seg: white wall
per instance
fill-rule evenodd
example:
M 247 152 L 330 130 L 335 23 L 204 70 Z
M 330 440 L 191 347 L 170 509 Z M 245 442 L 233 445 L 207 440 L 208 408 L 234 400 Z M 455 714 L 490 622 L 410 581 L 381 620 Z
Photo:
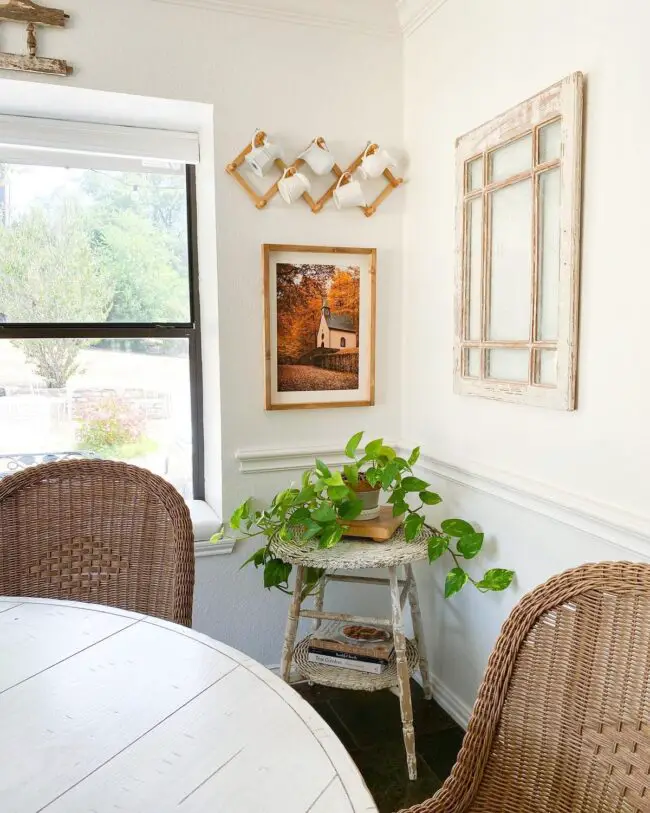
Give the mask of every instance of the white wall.
M 424 469 L 446 498 L 445 513 L 467 516 L 488 531 L 485 566 L 514 566 L 518 575 L 515 589 L 499 597 L 466 593 L 445 604 L 439 592 L 441 569 L 420 568 L 420 584 L 432 658 L 440 690 L 461 717 L 472 701 L 498 628 L 518 596 L 551 574 L 587 560 L 643 557 L 650 533 L 645 466 L 650 450 L 650 428 L 644 414 L 649 390 L 642 336 L 650 278 L 644 271 L 646 220 L 644 161 L 650 113 L 643 102 L 650 59 L 645 36 L 650 14 L 640 3 L 614 7 L 604 0 L 448 0 L 407 38 L 402 86 L 402 44 L 389 36 L 389 17 L 369 18 L 367 28 L 382 28 L 376 37 L 356 33 L 352 27 L 289 24 L 300 4 L 287 2 L 284 22 L 145 0 L 67 0 L 73 27 L 43 35 L 42 53 L 68 58 L 78 69 L 74 77 L 55 84 L 204 103 L 213 107 L 218 267 L 205 261 L 201 270 L 205 336 L 206 426 L 210 498 L 219 502 L 221 473 L 225 514 L 248 493 L 264 498 L 287 483 L 287 471 L 240 474 L 237 449 L 335 447 L 358 429 L 423 445 L 431 458 Z M 453 395 L 454 141 L 458 136 L 575 70 L 585 71 L 588 83 L 582 318 L 578 412 L 560 413 Z M 369 410 L 302 411 L 266 414 L 263 410 L 261 275 L 259 255 L 262 242 L 364 245 L 379 248 L 377 406 Z M 222 169 L 259 125 L 298 152 L 314 135 L 324 135 L 345 164 L 370 137 L 400 152 L 405 125 L 410 184 L 388 200 L 373 219 L 329 210 L 316 217 L 304 207 L 287 208 L 279 201 L 259 213 Z M 232 555 L 198 560 L 195 626 L 271 664 L 277 662 L 287 598 L 262 592 L 258 573 L 237 571 L 252 545 Z M 359 611 L 372 611 L 365 592 L 346 590 L 346 600 Z M 208 218 L 202 224 L 201 244 L 208 255 L 214 240 Z M 402 254 L 403 201 L 408 205 Z M 88 111 L 111 119 L 114 109 Z M 217 407 L 220 383 L 223 409 L 220 419 Z M 634 552 L 612 545 L 607 539 L 632 547 Z M 221 350 L 220 370 L 216 351 L 218 330 Z M 349 7 L 339 0 L 337 14 Z M 308 11 L 323 11 L 314 1 Z
M 514 567 L 518 572 L 516 589 L 502 596 L 477 596 L 468 591 L 444 606 L 432 574 L 421 572 L 435 673 L 465 709 L 471 703 L 498 629 L 517 597 L 552 574 L 585 561 L 642 556 L 650 537 L 647 465 L 650 454 L 650 423 L 646 417 L 650 389 L 645 338 L 650 282 L 646 269 L 648 203 L 643 181 L 650 110 L 644 102 L 650 61 L 647 39 L 650 11 L 641 3 L 615 4 L 602 0 L 449 0 L 408 38 L 405 48 L 405 113 L 406 145 L 412 164 L 405 232 L 403 340 L 406 350 L 402 426 L 406 441 L 422 442 L 429 455 L 458 467 L 433 466 L 444 478 L 435 480 L 448 500 L 446 516 L 460 514 L 477 523 L 489 534 L 487 565 Z M 583 278 L 578 411 L 556 412 L 452 394 L 455 168 L 454 139 L 576 70 L 585 72 L 587 79 Z M 615 538 L 642 553 L 632 553 L 603 541 L 602 537 Z M 576 530 L 581 521 L 590 533 Z M 489 470 L 487 479 L 474 475 Z
M 206 414 L 208 493 L 214 503 L 219 502 L 219 479 L 223 473 L 224 516 L 247 494 L 265 498 L 286 482 L 286 477 L 240 476 L 234 452 L 240 447 L 309 445 L 315 441 L 341 443 L 361 427 L 389 435 L 397 430 L 400 395 L 392 384 L 400 372 L 400 347 L 388 339 L 387 321 L 394 336 L 400 333 L 400 313 L 394 306 L 400 295 L 402 195 L 394 195 L 370 221 L 357 212 L 339 213 L 331 209 L 315 217 L 305 205 L 288 208 L 278 199 L 265 212 L 259 212 L 222 168 L 242 149 L 256 127 L 264 127 L 297 154 L 315 136 L 324 135 L 344 166 L 372 139 L 399 151 L 402 142 L 401 41 L 384 32 L 370 37 L 344 26 L 322 27 L 222 13 L 209 9 L 138 0 L 68 0 L 71 29 L 43 33 L 41 54 L 65 58 L 77 68 L 73 77 L 62 81 L 27 76 L 24 83 L 48 81 L 60 85 L 205 103 L 214 107 L 218 262 L 200 268 L 206 347 L 204 369 L 208 399 Z M 263 242 L 377 247 L 379 251 L 378 285 L 379 359 L 376 408 L 268 413 L 263 412 L 262 316 L 260 247 Z M 277 663 L 287 600 L 263 592 L 259 574 L 237 570 L 252 548 L 249 544 L 231 556 L 198 559 L 195 622 L 197 628 L 243 650 L 266 663 Z M 204 222 L 200 237 L 204 246 L 215 239 Z M 221 432 L 217 407 L 219 368 L 222 399 Z M 22 41 L 3 40 L 3 47 L 24 47 Z M 216 355 L 216 331 L 220 333 L 221 360 Z M 105 113 L 109 121 L 114 111 L 107 103 Z M 25 98 L 29 103 L 30 85 L 25 83 Z

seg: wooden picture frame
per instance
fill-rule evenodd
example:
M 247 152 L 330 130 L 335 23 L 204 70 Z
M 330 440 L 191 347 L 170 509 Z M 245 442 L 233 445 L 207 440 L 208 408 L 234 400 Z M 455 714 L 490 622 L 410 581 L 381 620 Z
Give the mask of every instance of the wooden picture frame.
M 361 248 L 265 244 L 262 248 L 264 305 L 265 406 L 266 411 L 375 406 L 376 309 L 376 282 L 377 250 L 372 248 Z
M 573 74 L 457 140 L 457 253 L 454 392 L 561 410 L 575 410 L 577 383 L 584 78 L 580 72 Z

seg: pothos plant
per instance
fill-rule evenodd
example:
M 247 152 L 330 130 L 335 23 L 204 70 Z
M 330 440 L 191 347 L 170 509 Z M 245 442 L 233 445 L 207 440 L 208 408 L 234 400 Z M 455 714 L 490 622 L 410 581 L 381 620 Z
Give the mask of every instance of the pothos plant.
M 276 495 L 267 509 L 255 510 L 251 499 L 246 500 L 233 513 L 230 523 L 241 539 L 265 537 L 265 544 L 244 563 L 243 567 L 250 564 L 263 569 L 264 587 L 290 593 L 289 582 L 292 566 L 274 555 L 274 542 L 279 539 L 297 544 L 315 539 L 321 549 L 332 548 L 340 542 L 348 528 L 347 523 L 358 518 L 364 506 L 355 491 L 363 479 L 373 488 L 382 489 L 387 494 L 394 516 L 404 516 L 404 536 L 411 543 L 423 533 L 427 533 L 428 557 L 431 564 L 447 555 L 454 562 L 446 577 L 445 594 L 447 598 L 461 591 L 468 582 L 482 592 L 506 590 L 511 584 L 515 572 L 501 568 L 487 570 L 479 581 L 475 579 L 464 569 L 463 561 L 476 558 L 483 546 L 485 536 L 464 519 L 453 518 L 444 520 L 438 529 L 427 521 L 425 509 L 443 502 L 441 497 L 431 490 L 430 484 L 414 475 L 413 469 L 421 454 L 417 447 L 407 460 L 380 439 L 373 440 L 359 452 L 364 433 L 360 431 L 350 439 L 344 450 L 349 462 L 339 470 L 332 470 L 321 460 L 303 474 L 300 486 L 294 484 Z M 323 575 L 323 570 L 308 568 L 305 574 L 303 598 L 312 593 Z M 223 537 L 222 533 L 214 537 L 215 541 Z

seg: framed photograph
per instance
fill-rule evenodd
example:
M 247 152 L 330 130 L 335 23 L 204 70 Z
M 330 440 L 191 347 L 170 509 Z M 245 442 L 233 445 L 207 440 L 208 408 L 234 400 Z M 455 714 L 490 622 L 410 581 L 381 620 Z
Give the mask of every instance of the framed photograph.
M 265 394 L 267 410 L 307 409 L 375 405 L 376 249 L 265 244 L 263 248 L 265 339 Z

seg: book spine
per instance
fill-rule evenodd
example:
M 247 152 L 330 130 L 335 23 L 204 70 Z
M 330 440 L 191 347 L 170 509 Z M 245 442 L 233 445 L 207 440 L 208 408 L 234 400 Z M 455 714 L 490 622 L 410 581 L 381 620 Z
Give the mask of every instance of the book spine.
M 321 648 L 316 646 L 309 646 L 308 651 L 317 654 L 335 657 L 342 660 L 348 660 L 366 663 L 371 663 L 380 664 L 386 666 L 389 664 L 389 658 L 379 658 L 370 656 L 363 654 L 350 653 L 346 651 L 339 651 Z
M 338 653 L 347 653 L 365 658 L 372 658 L 380 660 L 389 660 L 394 650 L 393 644 L 389 646 L 375 647 L 366 645 L 359 646 L 331 640 L 314 638 L 312 637 L 310 641 L 310 647 L 319 650 Z
M 373 674 L 382 674 L 386 668 L 386 664 L 359 661 L 340 658 L 330 655 L 326 655 L 310 651 L 308 654 L 308 661 L 314 663 L 323 665 L 332 666 Z

